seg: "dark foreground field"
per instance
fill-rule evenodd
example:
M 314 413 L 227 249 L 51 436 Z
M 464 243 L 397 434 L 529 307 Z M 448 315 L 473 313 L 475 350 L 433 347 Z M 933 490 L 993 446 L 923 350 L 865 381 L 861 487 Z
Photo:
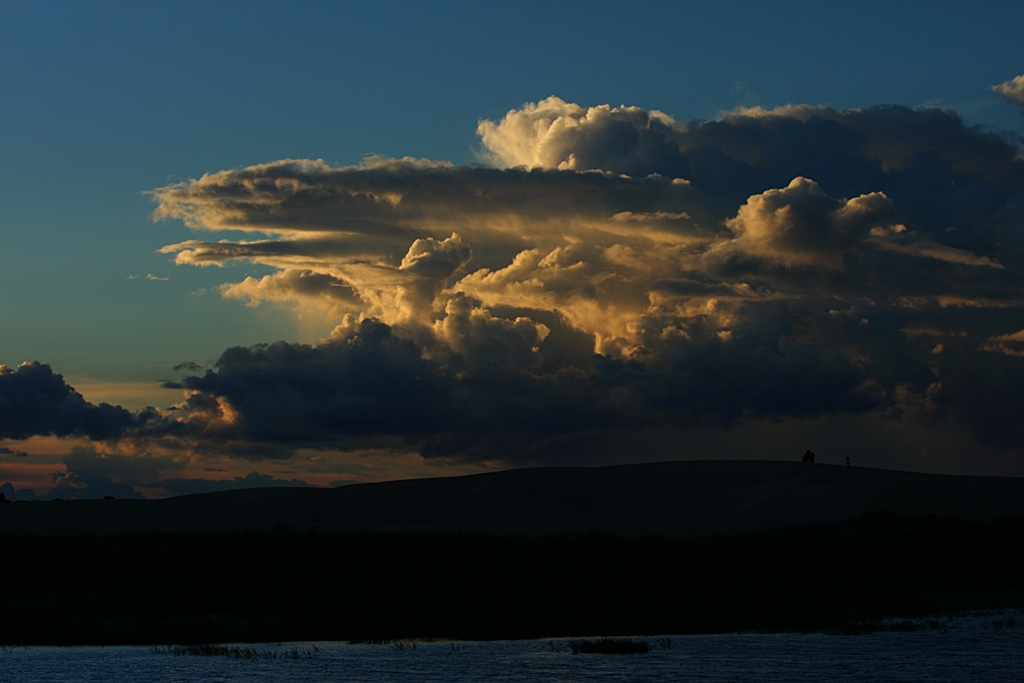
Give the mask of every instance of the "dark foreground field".
M 706 632 L 864 629 L 880 618 L 924 616 L 961 610 L 1024 607 L 1024 517 L 972 522 L 935 517 L 873 514 L 854 522 L 703 538 L 635 537 L 599 535 L 510 537 L 494 535 L 383 533 L 341 534 L 314 532 L 104 535 L 2 537 L 0 640 L 2 644 L 162 643 L 431 638 L 483 639 Z

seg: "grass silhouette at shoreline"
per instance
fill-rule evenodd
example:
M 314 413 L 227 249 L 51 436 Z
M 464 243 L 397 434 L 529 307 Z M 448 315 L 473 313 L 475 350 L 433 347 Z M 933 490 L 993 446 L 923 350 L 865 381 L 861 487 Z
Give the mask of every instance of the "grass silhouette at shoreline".
M 617 638 L 608 637 L 596 639 L 573 639 L 566 642 L 572 654 L 646 654 L 652 649 L 650 644 L 646 641 L 628 638 Z
M 164 646 L 155 646 L 150 649 L 155 654 L 169 654 L 175 656 L 222 656 L 231 659 L 243 659 L 253 661 L 263 659 L 311 659 L 319 655 L 319 648 L 315 645 L 306 649 L 301 649 L 296 646 L 282 651 L 256 648 L 210 644 L 200 644 Z

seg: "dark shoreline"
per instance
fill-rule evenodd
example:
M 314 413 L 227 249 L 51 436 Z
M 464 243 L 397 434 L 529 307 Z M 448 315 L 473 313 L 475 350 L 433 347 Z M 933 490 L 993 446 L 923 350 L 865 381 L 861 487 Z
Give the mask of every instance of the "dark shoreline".
M 584 637 L 627 633 L 636 635 L 798 631 L 859 632 L 876 629 L 883 619 L 930 617 L 970 610 L 1024 608 L 1024 515 L 979 523 L 925 515 L 903 516 L 875 512 L 854 522 L 699 538 L 589 535 L 525 537 L 461 534 L 212 533 L 87 536 L 4 536 L 0 578 L 6 594 L 0 620 L 0 645 L 162 644 L 219 642 L 388 641 L 407 639 L 495 640 L 500 639 Z

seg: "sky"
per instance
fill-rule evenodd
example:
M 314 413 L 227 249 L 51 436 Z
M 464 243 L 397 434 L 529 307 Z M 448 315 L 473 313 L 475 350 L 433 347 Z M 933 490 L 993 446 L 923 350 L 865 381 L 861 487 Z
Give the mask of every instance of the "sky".
M 1020 3 L 707 3 L 78 3 L 14 1 L 0 4 L 0 466 L 6 497 L 167 496 L 255 485 L 325 485 L 541 465 L 590 465 L 695 458 L 795 459 L 811 447 L 821 461 L 930 472 L 1024 476 L 1024 81 Z

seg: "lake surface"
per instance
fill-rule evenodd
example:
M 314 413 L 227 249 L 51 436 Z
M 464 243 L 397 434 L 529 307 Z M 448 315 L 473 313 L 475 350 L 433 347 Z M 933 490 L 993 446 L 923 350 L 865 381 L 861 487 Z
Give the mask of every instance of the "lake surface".
M 253 650 L 255 659 L 173 654 L 172 650 L 141 647 L 16 647 L 0 649 L 0 682 L 88 682 L 259 681 L 320 683 L 330 681 L 400 682 L 557 681 L 769 681 L 776 682 L 853 681 L 902 682 L 906 681 L 995 682 L 1024 681 L 1024 615 L 1020 611 L 971 615 L 935 622 L 941 627 L 906 632 L 888 631 L 863 635 L 791 634 L 753 634 L 670 636 L 671 648 L 658 647 L 656 638 L 643 639 L 657 646 L 645 655 L 571 654 L 565 640 L 470 642 L 428 642 L 386 644 L 306 643 L 242 645 L 235 655 Z

